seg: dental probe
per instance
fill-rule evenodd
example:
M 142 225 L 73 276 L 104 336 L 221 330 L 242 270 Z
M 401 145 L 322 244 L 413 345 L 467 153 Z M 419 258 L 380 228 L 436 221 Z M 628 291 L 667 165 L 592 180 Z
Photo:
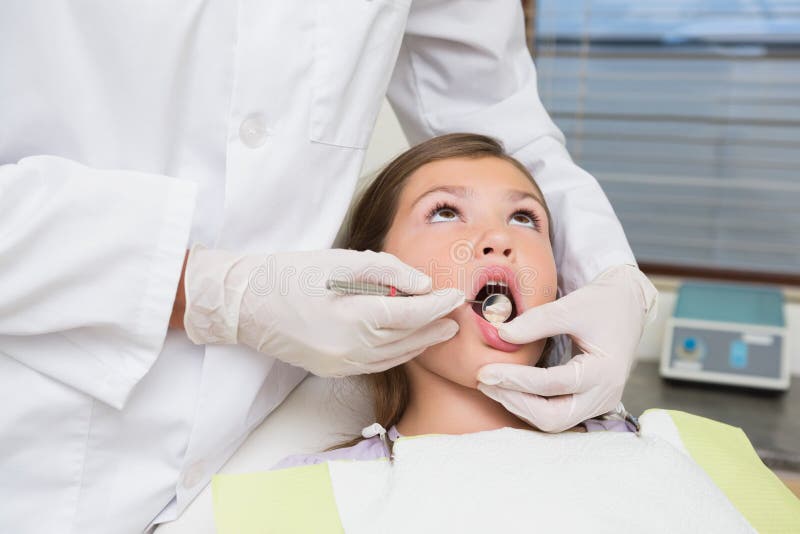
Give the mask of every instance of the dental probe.
M 365 282 L 330 279 L 326 283 L 326 288 L 339 295 L 364 295 L 387 296 L 414 296 L 400 291 L 392 286 Z M 493 325 L 505 322 L 512 315 L 512 303 L 508 296 L 498 293 L 489 295 L 482 301 L 465 299 L 465 302 L 477 304 L 481 304 L 481 311 L 484 318 Z

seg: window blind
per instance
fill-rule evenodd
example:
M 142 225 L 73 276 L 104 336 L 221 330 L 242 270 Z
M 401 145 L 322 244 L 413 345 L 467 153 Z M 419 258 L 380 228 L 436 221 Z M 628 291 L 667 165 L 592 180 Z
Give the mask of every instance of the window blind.
M 531 37 L 543 102 L 567 138 L 571 156 L 598 179 L 610 199 L 640 263 L 800 275 L 800 0 L 692 0 L 540 0 L 533 6 L 534 28 Z

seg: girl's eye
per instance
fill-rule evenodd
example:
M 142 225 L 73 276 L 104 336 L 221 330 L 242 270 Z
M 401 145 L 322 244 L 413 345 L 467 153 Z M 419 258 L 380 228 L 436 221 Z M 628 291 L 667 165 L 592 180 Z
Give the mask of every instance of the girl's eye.
M 439 203 L 428 213 L 427 220 L 432 223 L 447 222 L 457 220 L 459 215 L 457 208 L 447 204 Z
M 510 220 L 510 223 L 515 225 L 526 226 L 535 229 L 539 229 L 539 219 L 533 211 L 527 210 L 519 210 L 513 214 Z

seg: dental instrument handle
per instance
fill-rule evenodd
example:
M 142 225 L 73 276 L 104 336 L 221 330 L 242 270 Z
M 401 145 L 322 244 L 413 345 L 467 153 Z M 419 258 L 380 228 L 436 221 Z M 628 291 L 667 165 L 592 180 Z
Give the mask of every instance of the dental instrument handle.
M 331 279 L 326 282 L 326 288 L 339 295 L 365 295 L 388 296 L 412 296 L 397 290 L 394 286 L 370 283 L 369 282 L 342 280 Z
M 365 295 L 388 296 L 413 296 L 398 290 L 393 286 L 357 281 L 341 280 L 331 279 L 326 282 L 326 288 L 339 295 Z M 481 303 L 481 301 L 471 300 L 467 300 L 464 302 L 475 303 Z

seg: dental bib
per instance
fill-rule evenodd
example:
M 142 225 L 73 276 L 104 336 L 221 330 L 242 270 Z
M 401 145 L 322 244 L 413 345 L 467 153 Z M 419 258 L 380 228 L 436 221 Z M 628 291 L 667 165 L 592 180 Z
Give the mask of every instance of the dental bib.
M 380 533 L 664 532 L 737 533 L 763 531 L 767 521 L 792 521 L 800 506 L 793 508 L 791 494 L 783 495 L 762 463 L 759 468 L 745 450 L 722 452 L 721 465 L 736 466 L 741 483 L 759 491 L 761 502 L 742 504 L 718 467 L 704 468 L 690 452 L 697 444 L 678 430 L 675 413 L 690 418 L 688 425 L 707 433 L 696 421 L 707 421 L 729 449 L 734 441 L 749 443 L 739 429 L 679 412 L 650 410 L 641 417 L 641 434 L 606 432 L 548 434 L 511 428 L 465 435 L 431 435 L 401 438 L 394 443 L 393 460 L 340 460 L 264 473 L 217 476 L 213 484 L 217 530 L 223 534 L 259 532 Z M 721 429 L 739 431 L 740 436 L 718 434 Z

